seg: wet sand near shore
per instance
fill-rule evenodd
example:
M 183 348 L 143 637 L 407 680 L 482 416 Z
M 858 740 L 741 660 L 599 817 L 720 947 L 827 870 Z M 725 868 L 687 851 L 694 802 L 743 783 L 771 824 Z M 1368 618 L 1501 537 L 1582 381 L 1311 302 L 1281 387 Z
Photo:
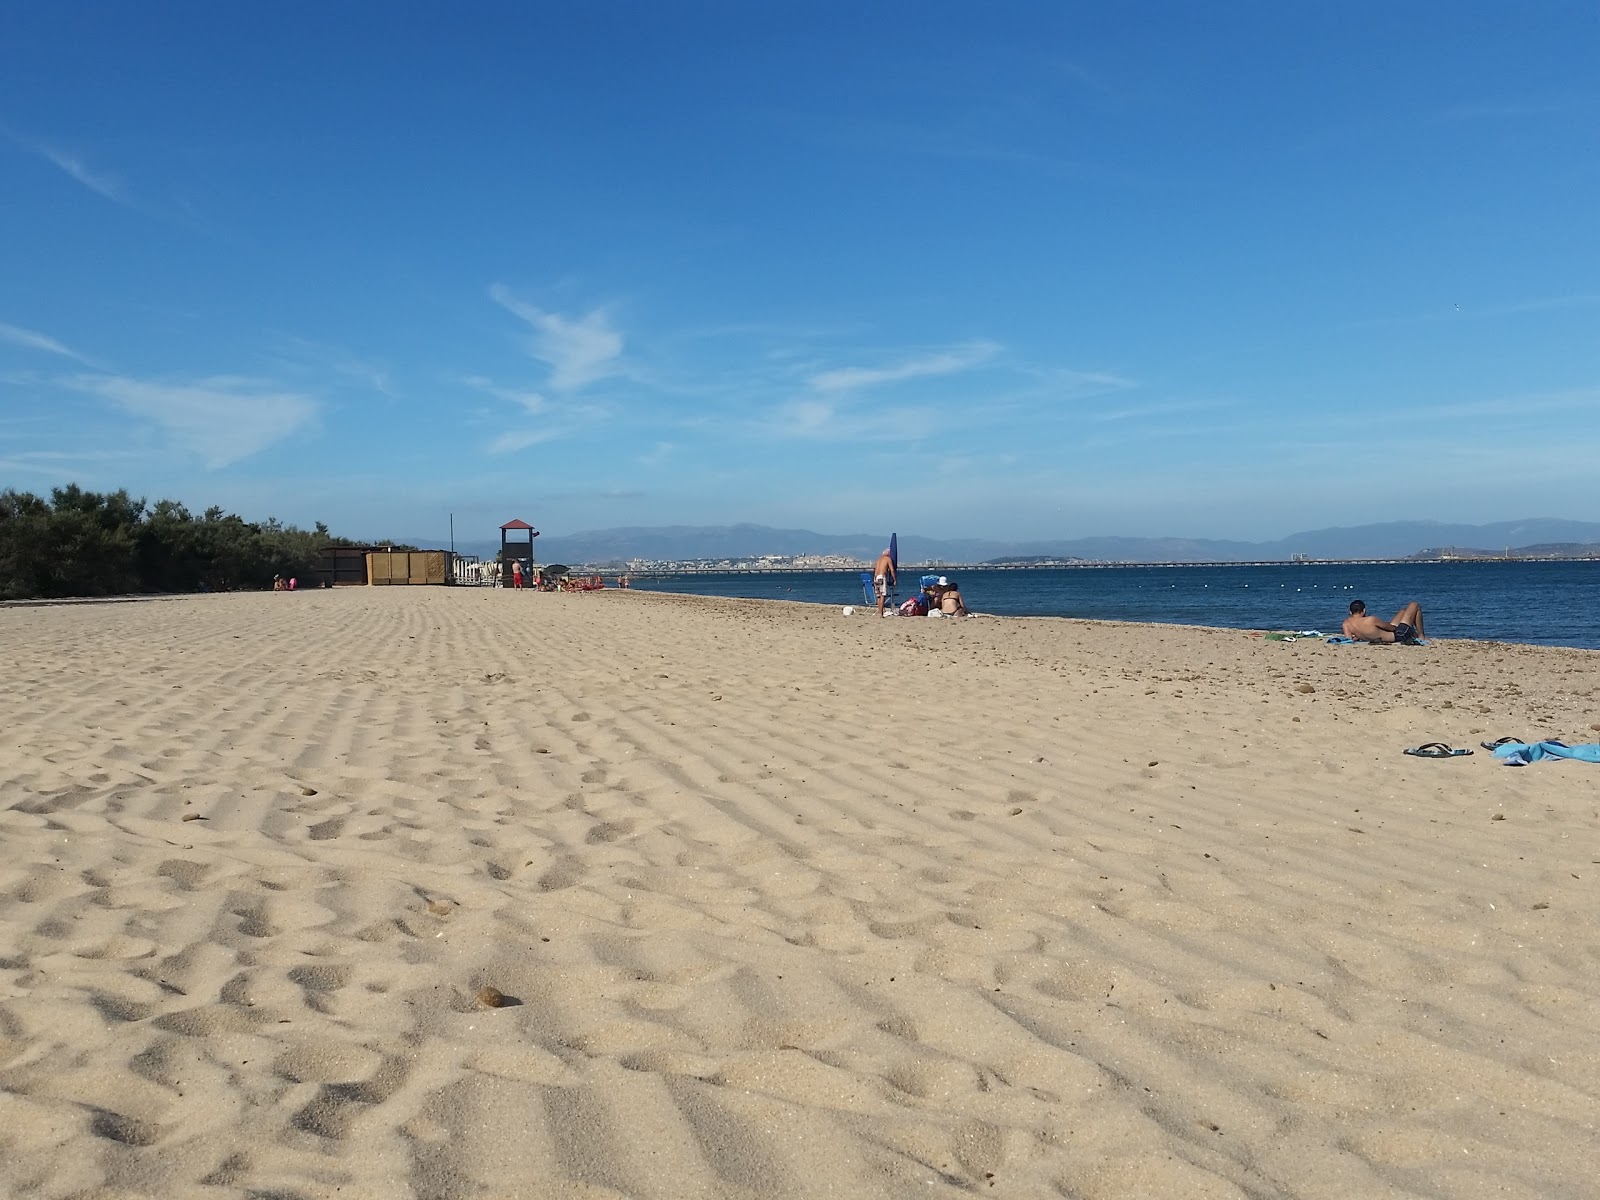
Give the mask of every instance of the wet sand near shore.
M 590 595 L 454 589 L 359 589 L 0 609 L 0 1196 L 432 1197 L 1593 1197 L 1600 1162 L 1600 766 L 1404 757 L 1405 746 L 1525 737 L 1600 742 L 1600 652 L 1445 640 L 1420 648 L 1268 642 L 1236 631 L 1043 619 L 884 620 L 834 607 L 612 591 Z

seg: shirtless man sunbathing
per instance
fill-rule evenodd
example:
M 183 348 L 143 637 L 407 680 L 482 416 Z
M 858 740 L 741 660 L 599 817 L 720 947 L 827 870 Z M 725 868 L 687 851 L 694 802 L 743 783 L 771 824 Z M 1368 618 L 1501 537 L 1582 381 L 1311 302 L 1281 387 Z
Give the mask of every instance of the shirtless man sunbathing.
M 1392 622 L 1385 622 L 1368 615 L 1363 600 L 1353 600 L 1349 606 L 1350 615 L 1343 623 L 1343 632 L 1347 636 L 1360 641 L 1383 643 L 1414 644 L 1424 636 L 1423 614 L 1416 601 L 1409 602 L 1396 614 Z

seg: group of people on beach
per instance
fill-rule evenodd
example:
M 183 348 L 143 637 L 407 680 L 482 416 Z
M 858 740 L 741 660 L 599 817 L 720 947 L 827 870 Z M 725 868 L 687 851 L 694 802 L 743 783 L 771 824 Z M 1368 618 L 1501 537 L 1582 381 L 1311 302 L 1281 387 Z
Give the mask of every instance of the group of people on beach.
M 1407 602 L 1389 622 L 1367 614 L 1365 601 L 1358 599 L 1349 603 L 1349 614 L 1342 626 L 1344 635 L 1356 641 L 1391 644 L 1414 645 L 1425 638 L 1424 617 L 1418 601 Z M 936 612 L 951 616 L 967 616 L 967 610 L 958 587 L 941 575 L 935 580 L 925 582 L 920 595 L 906 600 L 898 610 L 902 615 L 930 615 Z M 890 551 L 886 549 L 878 556 L 873 568 L 873 583 L 878 615 L 884 616 L 891 592 L 898 580 L 898 572 Z
M 600 575 L 577 576 L 571 574 L 563 567 L 555 574 L 549 574 L 531 563 L 524 565 L 522 560 L 512 559 L 510 563 L 510 585 L 513 590 L 529 589 L 549 592 L 560 591 L 572 591 L 583 592 L 603 590 L 606 585 Z M 626 588 L 631 586 L 631 577 L 619 575 L 617 586 Z
M 909 598 L 896 611 L 901 615 L 915 615 L 924 616 L 936 613 L 947 616 L 967 616 L 968 612 L 958 586 L 942 575 L 924 584 L 919 595 Z M 898 579 L 897 569 L 889 550 L 885 549 L 876 560 L 873 570 L 873 583 L 878 615 L 884 616 L 891 592 Z

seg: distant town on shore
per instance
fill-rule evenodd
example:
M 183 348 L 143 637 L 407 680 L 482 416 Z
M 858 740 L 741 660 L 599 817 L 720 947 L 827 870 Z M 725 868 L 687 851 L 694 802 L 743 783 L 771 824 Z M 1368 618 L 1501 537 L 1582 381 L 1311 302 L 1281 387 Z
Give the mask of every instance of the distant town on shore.
M 1369 561 L 1582 560 L 1600 558 L 1600 523 L 1538 518 L 1483 525 L 1412 521 L 1306 531 L 1263 542 L 1196 538 L 1103 536 L 1066 539 L 1015 540 L 931 537 L 902 529 L 897 533 L 901 567 L 998 568 L 1111 566 L 1121 564 L 1195 564 Z M 863 570 L 887 546 L 889 534 L 838 534 L 741 524 L 728 526 L 631 527 L 572 533 L 546 529 L 534 547 L 539 561 L 638 573 L 701 570 Z M 499 543 L 462 537 L 458 519 L 456 550 L 490 559 L 499 553 Z M 437 540 L 412 538 L 414 545 L 441 545 Z
M 1159 560 L 1143 561 L 1044 556 L 1005 557 L 978 562 L 951 562 L 939 559 L 921 561 L 901 560 L 902 569 L 1056 569 L 1157 565 L 1244 566 L 1265 563 L 1386 562 L 1541 561 L 1600 560 L 1600 543 L 1568 543 L 1510 548 L 1501 552 L 1461 547 L 1430 548 L 1402 557 L 1315 558 L 1301 555 L 1285 560 Z M 734 558 L 673 560 L 632 559 L 579 563 L 584 568 L 627 571 L 634 574 L 712 572 L 811 571 L 843 571 L 868 569 L 870 560 L 842 555 L 783 555 L 772 554 Z

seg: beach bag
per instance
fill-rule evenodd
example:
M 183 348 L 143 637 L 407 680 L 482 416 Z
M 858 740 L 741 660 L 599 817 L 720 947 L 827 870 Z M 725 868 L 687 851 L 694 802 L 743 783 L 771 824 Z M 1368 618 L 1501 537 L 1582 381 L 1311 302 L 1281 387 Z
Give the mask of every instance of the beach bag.
M 926 616 L 928 612 L 928 606 L 926 600 L 921 596 L 913 596 L 901 604 L 898 611 L 901 616 Z

